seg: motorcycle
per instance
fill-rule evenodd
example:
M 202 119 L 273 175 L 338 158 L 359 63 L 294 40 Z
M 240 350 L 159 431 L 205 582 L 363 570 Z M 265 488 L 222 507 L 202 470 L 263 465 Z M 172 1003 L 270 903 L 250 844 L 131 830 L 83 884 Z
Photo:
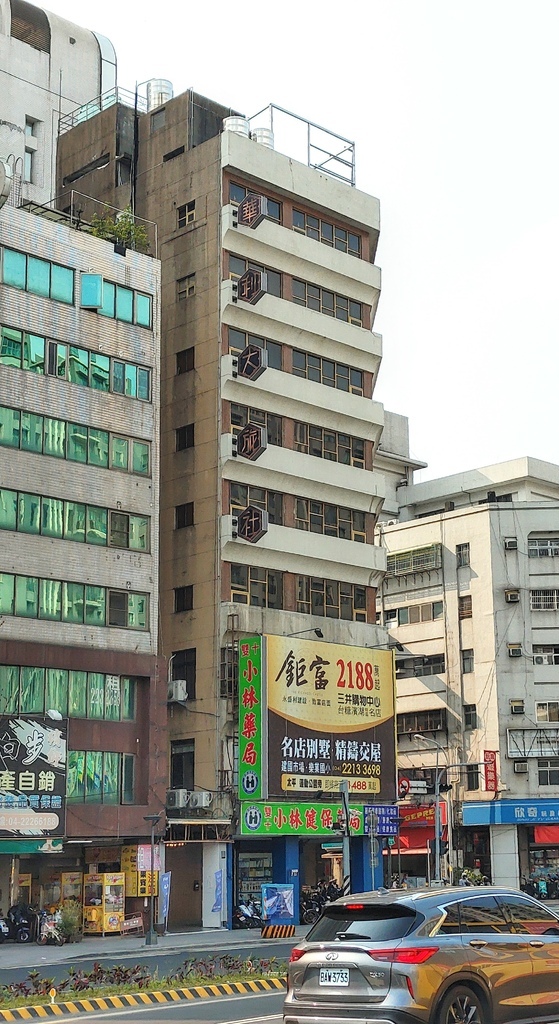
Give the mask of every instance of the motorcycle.
M 0 921 L 0 943 L 6 940 L 12 940 L 18 943 L 29 943 L 36 933 L 37 921 L 37 915 L 31 906 L 22 903 L 14 905 L 9 909 L 7 915 Z
M 58 926 L 57 914 L 48 914 L 44 909 L 38 912 L 37 938 L 36 940 L 39 945 L 51 944 L 59 946 L 63 945 L 65 941 L 64 937 Z

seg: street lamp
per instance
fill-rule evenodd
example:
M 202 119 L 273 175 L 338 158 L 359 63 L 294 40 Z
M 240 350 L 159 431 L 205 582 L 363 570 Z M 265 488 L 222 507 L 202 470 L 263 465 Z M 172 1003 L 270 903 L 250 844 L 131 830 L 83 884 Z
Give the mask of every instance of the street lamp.
M 379 645 L 365 645 L 369 649 L 379 649 L 396 650 L 401 653 L 405 650 L 404 646 L 400 642 L 396 641 L 393 641 L 388 643 Z
M 154 857 L 155 839 L 154 835 L 156 824 L 160 821 L 161 811 L 157 814 L 153 814 L 144 816 L 144 820 L 150 824 L 151 830 L 151 852 L 150 869 L 150 896 L 149 927 L 146 936 L 145 945 L 152 945 L 157 944 L 157 935 L 154 925 L 154 915 L 155 903 L 154 899 L 155 879 L 155 861 Z
M 320 628 L 311 628 L 313 627 L 295 632 L 289 634 L 285 634 L 286 637 L 294 637 L 302 634 L 308 632 L 314 632 L 318 638 L 323 639 L 324 635 Z

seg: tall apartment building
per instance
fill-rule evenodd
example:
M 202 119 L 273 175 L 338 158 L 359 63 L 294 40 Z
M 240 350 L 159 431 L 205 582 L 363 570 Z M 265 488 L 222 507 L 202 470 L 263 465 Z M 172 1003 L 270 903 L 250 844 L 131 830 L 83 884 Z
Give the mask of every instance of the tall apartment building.
M 0 212 L 0 887 L 4 910 L 20 894 L 42 905 L 60 901 L 64 876 L 73 878 L 68 891 L 79 898 L 82 873 L 118 870 L 123 845 L 149 841 L 150 829 L 143 816 L 161 810 L 166 788 L 166 678 L 158 657 L 159 439 L 159 262 L 145 255 L 123 250 L 65 224 L 4 205 Z
M 100 108 L 102 96 L 116 88 L 116 56 L 110 41 L 100 34 L 87 30 L 23 0 L 0 0 L 0 157 L 10 163 L 14 181 L 9 202 L 16 207 L 23 201 L 42 204 L 50 202 L 55 195 L 56 145 L 60 117 L 88 101 Z
M 423 805 L 433 801 L 435 765 L 461 764 L 466 767 L 449 769 L 450 855 L 456 865 L 479 869 L 496 884 L 517 885 L 524 878 L 557 873 L 559 861 L 559 467 L 528 457 L 401 488 L 399 492 L 401 523 L 379 526 L 380 538 L 387 551 L 387 573 L 378 597 L 379 621 L 405 649 L 397 655 L 398 752 L 400 776 L 428 794 L 413 801 Z M 415 811 L 411 820 L 424 827 L 414 831 L 411 822 L 403 827 L 403 866 L 418 876 L 426 876 L 425 837 L 434 837 L 433 822 Z
M 242 117 L 222 128 L 230 110 L 189 91 L 136 118 L 134 110 L 120 103 L 82 124 L 79 110 L 72 119 L 77 125 L 59 139 L 59 184 L 79 179 L 81 191 L 121 208 L 133 197 L 137 214 L 157 223 L 162 261 L 162 445 L 161 608 L 162 650 L 170 661 L 170 789 L 195 793 L 181 816 L 169 809 L 171 842 L 166 847 L 167 865 L 182 882 L 171 908 L 172 922 L 213 924 L 225 918 L 225 908 L 215 896 L 215 872 L 228 870 L 228 895 L 263 881 L 313 881 L 325 871 L 321 843 L 306 838 L 288 852 L 285 838 L 242 839 L 237 806 L 237 639 L 250 633 L 280 636 L 319 631 L 326 641 L 357 645 L 384 643 L 375 625 L 375 597 L 385 569 L 385 554 L 374 542 L 374 528 L 386 489 L 396 505 L 396 484 L 411 477 L 406 421 L 394 415 L 385 451 L 380 450 L 384 409 L 373 397 L 381 358 L 381 338 L 372 330 L 380 292 L 380 272 L 374 262 L 379 232 L 379 201 L 353 188 L 354 152 L 351 144 L 323 132 L 320 144 L 338 154 L 345 146 L 345 166 L 333 156 L 326 165 L 334 174 L 274 151 L 269 132 L 252 133 Z M 131 183 L 119 179 L 118 166 L 131 166 Z M 105 167 L 90 169 L 100 152 L 109 156 Z M 254 514 L 249 526 L 240 513 L 249 506 Z

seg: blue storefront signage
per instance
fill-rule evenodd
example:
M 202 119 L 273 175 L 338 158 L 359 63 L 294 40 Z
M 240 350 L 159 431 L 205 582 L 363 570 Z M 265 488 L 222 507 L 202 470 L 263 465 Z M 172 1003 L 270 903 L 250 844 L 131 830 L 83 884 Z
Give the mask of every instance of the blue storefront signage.
M 541 824 L 559 824 L 559 800 L 539 800 L 504 800 L 485 802 L 464 802 L 462 806 L 463 826 L 498 824 L 524 824 L 528 825 Z
M 370 816 L 373 812 L 377 817 L 376 836 L 397 836 L 399 829 L 399 807 L 392 805 L 365 805 L 364 812 L 364 830 L 366 835 L 370 834 Z

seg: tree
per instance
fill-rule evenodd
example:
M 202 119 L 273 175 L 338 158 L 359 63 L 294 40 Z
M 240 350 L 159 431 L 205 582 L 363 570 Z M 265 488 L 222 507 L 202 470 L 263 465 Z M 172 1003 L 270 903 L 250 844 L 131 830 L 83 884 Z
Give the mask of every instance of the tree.
M 113 213 L 107 212 L 101 215 L 94 214 L 91 222 L 92 232 L 94 236 L 124 245 L 128 248 L 144 253 L 149 253 L 150 244 L 148 234 L 144 225 L 137 223 L 130 206 L 121 211 Z

